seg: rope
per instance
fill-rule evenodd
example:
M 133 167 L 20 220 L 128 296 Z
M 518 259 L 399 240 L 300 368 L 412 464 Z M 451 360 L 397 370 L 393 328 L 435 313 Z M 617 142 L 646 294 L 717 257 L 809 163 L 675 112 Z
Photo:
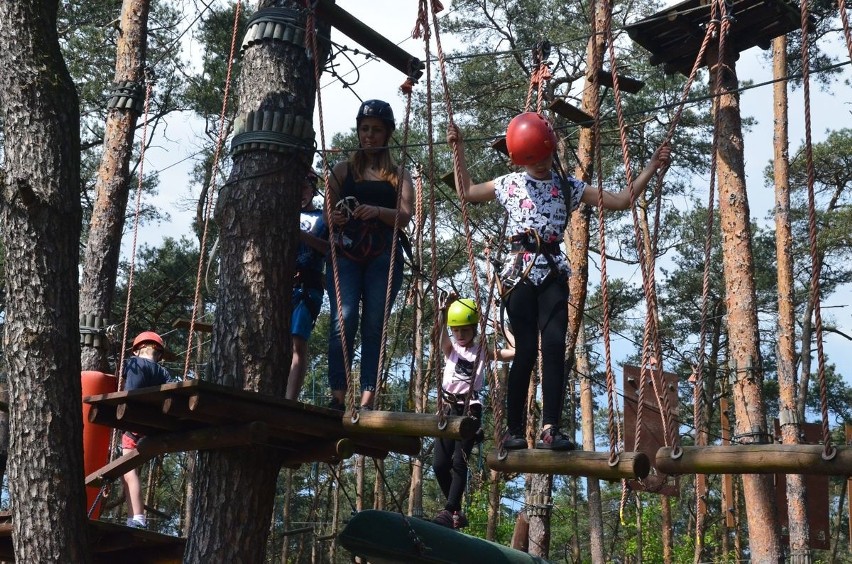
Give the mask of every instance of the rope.
M 147 75 L 143 108 L 144 116 L 139 159 L 132 239 L 127 286 L 127 293 L 121 343 L 118 367 L 117 390 L 122 390 L 124 385 L 124 368 L 126 348 L 125 344 L 128 338 L 129 319 L 135 269 L 135 263 L 140 219 L 141 201 L 143 190 L 144 168 L 146 144 L 153 79 Z M 118 429 L 113 429 L 109 447 L 110 460 L 118 447 L 120 433 Z
M 433 303 L 433 322 L 430 337 L 430 351 L 441 351 L 441 308 L 438 286 L 438 278 L 439 272 L 437 259 L 438 253 L 436 221 L 437 215 L 437 207 L 435 189 L 435 181 L 436 175 L 433 143 L 427 143 L 427 159 L 431 189 L 429 195 L 430 233 L 430 276 L 429 280 Z M 431 354 L 429 361 L 430 368 L 434 371 L 436 382 L 438 425 L 440 429 L 446 427 L 446 415 L 443 404 L 442 377 L 443 354 Z M 412 38 L 423 38 L 425 50 L 428 54 L 431 41 L 431 30 L 429 25 L 427 0 L 420 0 L 415 28 L 412 32 Z M 429 139 L 434 139 L 434 131 L 432 105 L 432 57 L 427 57 L 425 72 L 426 76 L 426 90 L 427 130 Z M 428 393 L 430 386 L 428 380 L 422 388 Z M 422 201 L 418 199 L 419 209 L 422 214 Z M 420 232 L 421 242 L 422 246 L 422 232 Z M 422 188 L 422 177 L 420 185 Z M 425 224 L 425 220 L 420 224 Z
M 836 450 L 833 445 L 828 421 L 827 382 L 825 371 L 825 357 L 823 347 L 823 330 L 821 313 L 820 278 L 822 263 L 817 239 L 818 233 L 815 199 L 815 173 L 812 143 L 809 71 L 809 53 L 810 43 L 808 30 L 809 10 L 809 0 L 801 0 L 801 11 L 803 82 L 803 93 L 805 109 L 805 151 L 807 175 L 808 209 L 808 237 L 811 259 L 810 298 L 813 304 L 814 326 L 817 351 L 819 388 L 824 451 L 823 458 L 828 460 L 834 457 Z M 848 26 L 844 23 L 848 41 Z
M 219 120 L 218 132 L 211 171 L 210 188 L 205 206 L 204 223 L 202 235 L 193 301 L 193 305 L 188 334 L 187 347 L 184 366 L 183 379 L 186 380 L 188 376 L 192 349 L 192 342 L 200 304 L 200 298 L 201 282 L 204 270 L 204 250 L 206 246 L 216 187 L 216 181 L 219 171 L 219 164 L 226 135 L 224 127 L 229 99 L 234 57 L 240 20 L 241 0 L 237 0 L 234 10 L 234 20 L 232 28 L 232 35 L 225 82 L 225 86 Z
M 345 379 L 347 384 L 346 397 L 346 404 L 350 412 L 354 414 L 354 396 L 350 380 L 351 368 L 348 349 L 346 345 L 346 329 L 342 318 L 343 306 L 336 245 L 330 244 L 330 254 L 334 287 L 334 295 L 336 300 L 338 315 L 338 327 L 343 345 L 342 350 Z M 317 88 L 317 109 L 319 120 L 319 129 L 322 152 L 321 152 L 323 176 L 326 189 L 326 197 L 324 201 L 324 211 L 327 218 L 332 214 L 331 200 L 328 196 L 331 192 L 329 187 L 330 177 L 330 171 L 326 146 L 321 88 Z M 306 25 L 306 33 L 310 40 L 310 47 L 314 64 L 314 74 L 316 85 L 320 83 L 321 70 L 319 64 L 316 23 L 315 22 L 315 6 L 313 3 L 308 13 Z M 330 222 L 329 227 L 329 240 L 333 241 L 338 227 Z

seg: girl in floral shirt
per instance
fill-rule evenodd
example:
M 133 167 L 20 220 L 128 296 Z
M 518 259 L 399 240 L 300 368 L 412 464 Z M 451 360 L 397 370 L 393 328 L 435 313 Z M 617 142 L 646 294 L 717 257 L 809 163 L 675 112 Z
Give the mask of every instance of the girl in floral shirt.
M 553 169 L 557 138 L 549 122 L 539 114 L 528 112 L 517 115 L 508 125 L 506 139 L 510 160 L 524 169 L 480 184 L 473 184 L 468 173 L 460 130 L 453 122 L 448 126 L 447 141 L 454 150 L 456 182 L 461 197 L 470 202 L 484 202 L 496 199 L 508 213 L 508 231 L 514 257 L 501 274 L 504 289 L 511 288 L 504 301 L 516 341 L 516 354 L 509 373 L 507 389 L 507 434 L 502 445 L 506 449 L 522 449 L 528 447 L 524 434 L 526 415 L 524 411 L 528 386 L 540 346 L 542 354 L 542 427 L 536 447 L 557 450 L 572 450 L 576 446 L 559 428 L 565 384 L 565 345 L 567 326 L 568 277 L 570 268 L 560 246 L 570 213 L 582 203 L 597 205 L 600 196 L 605 209 L 624 210 L 643 191 L 658 169 L 670 161 L 670 148 L 665 145 L 656 151 L 649 163 L 629 186 L 617 193 L 603 192 L 574 178 L 561 178 Z

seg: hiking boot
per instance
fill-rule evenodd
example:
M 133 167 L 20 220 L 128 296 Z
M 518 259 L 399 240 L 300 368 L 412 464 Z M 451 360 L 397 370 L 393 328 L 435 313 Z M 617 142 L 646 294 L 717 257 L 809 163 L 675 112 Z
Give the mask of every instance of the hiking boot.
M 525 436 L 522 434 L 516 434 L 509 432 L 504 437 L 503 444 L 503 448 L 507 450 L 516 450 L 529 448 Z
M 541 431 L 536 447 L 540 449 L 547 449 L 559 451 L 567 451 L 576 449 L 576 445 L 563 433 L 554 426 Z

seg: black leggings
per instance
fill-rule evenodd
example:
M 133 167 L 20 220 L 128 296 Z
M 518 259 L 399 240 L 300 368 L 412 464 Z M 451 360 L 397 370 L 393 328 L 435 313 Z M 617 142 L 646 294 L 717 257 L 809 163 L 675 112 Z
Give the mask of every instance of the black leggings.
M 558 426 L 560 422 L 565 384 L 565 358 L 566 346 L 568 285 L 556 276 L 552 276 L 539 287 L 525 280 L 512 289 L 505 303 L 515 341 L 515 357 L 509 372 L 507 390 L 507 420 L 509 432 L 515 435 L 522 435 L 525 427 L 525 408 L 530 378 L 536 362 L 540 335 L 542 356 L 542 424 Z
M 462 498 L 467 483 L 468 471 L 468 458 L 477 439 L 473 438 L 465 440 L 437 439 L 435 443 L 433 465 L 436 478 L 443 493 L 447 500 L 445 508 L 450 511 L 460 511 Z M 472 403 L 469 407 L 471 416 L 481 419 L 481 405 Z M 453 414 L 462 415 L 464 408 L 463 404 L 454 404 Z

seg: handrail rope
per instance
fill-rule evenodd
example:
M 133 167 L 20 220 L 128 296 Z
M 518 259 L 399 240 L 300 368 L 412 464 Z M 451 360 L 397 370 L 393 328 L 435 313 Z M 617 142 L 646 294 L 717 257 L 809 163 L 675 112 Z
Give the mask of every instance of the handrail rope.
M 124 386 L 124 366 L 129 323 L 130 310 L 135 270 L 135 264 L 139 229 L 143 188 L 145 155 L 151 96 L 153 85 L 153 78 L 146 72 L 146 85 L 143 109 L 143 122 L 137 178 L 137 184 L 133 228 L 133 232 L 127 284 L 127 293 L 118 367 L 117 390 L 122 390 Z M 111 460 L 118 446 L 119 429 L 113 429 L 110 442 L 108 447 Z
M 342 461 L 336 465 L 332 465 L 331 463 L 327 463 L 329 470 L 333 477 L 333 479 L 337 482 L 340 489 L 343 493 L 350 505 L 351 510 L 353 514 L 357 512 L 357 507 L 355 503 L 349 495 L 349 493 L 346 487 L 341 478 L 341 474 L 335 471 L 334 466 L 342 466 L 343 462 Z
M 438 285 L 438 276 L 439 272 L 437 258 L 438 253 L 437 236 L 437 205 L 435 185 L 436 175 L 434 153 L 434 144 L 430 142 L 427 146 L 427 153 L 430 188 L 429 196 L 430 254 L 430 277 L 429 281 L 432 293 L 433 309 L 433 321 L 430 336 L 430 351 L 441 351 L 442 327 L 441 319 L 442 315 Z M 430 370 L 426 376 L 428 380 L 434 372 L 436 383 L 438 426 L 443 429 L 446 425 L 446 415 L 443 404 L 442 388 L 443 384 L 442 367 L 444 358 L 444 354 L 430 354 L 428 366 Z M 427 0 L 418 0 L 418 15 L 411 36 L 416 39 L 423 37 L 425 52 L 428 53 L 431 42 L 431 32 Z M 434 138 L 434 127 L 432 107 L 433 92 L 432 87 L 432 57 L 427 57 L 425 69 L 426 85 L 427 135 L 430 140 Z M 431 387 L 427 379 L 423 389 L 427 394 Z
M 818 246 L 818 229 L 816 217 L 815 188 L 815 169 L 813 157 L 810 90 L 809 71 L 808 67 L 809 61 L 810 39 L 808 29 L 810 11 L 808 0 L 802 0 L 801 5 L 802 54 L 803 74 L 803 92 L 805 119 L 805 151 L 807 175 L 808 209 L 808 238 L 811 260 L 810 298 L 813 304 L 814 329 L 817 351 L 819 389 L 824 449 L 823 457 L 826 461 L 834 457 L 836 450 L 832 443 L 828 417 L 827 382 L 825 371 L 825 358 L 823 346 L 823 329 L 821 311 L 821 299 L 820 278 L 822 263 Z M 848 26 L 844 29 L 848 32 Z M 802 346 L 810 346 L 806 343 Z
M 392 285 L 399 246 L 400 223 L 402 195 L 406 170 L 403 164 L 406 160 L 407 152 L 407 143 L 410 131 L 410 121 L 414 78 L 409 77 L 400 89 L 406 96 L 406 108 L 403 132 L 403 154 L 400 161 L 397 185 L 397 201 L 394 221 L 384 307 L 382 329 L 377 367 L 378 371 L 374 396 L 374 407 L 377 406 L 378 394 L 384 380 L 384 362 L 389 318 L 393 303 L 392 296 Z
M 612 357 L 610 333 L 609 289 L 608 280 L 606 246 L 606 231 L 603 201 L 604 188 L 603 183 L 603 175 L 599 172 L 597 179 L 598 198 L 597 205 L 598 227 L 598 236 L 601 260 L 600 267 L 601 300 L 603 313 L 602 338 L 604 344 L 606 389 L 608 412 L 609 463 L 614 464 L 618 459 L 618 437 L 615 419 L 615 400 L 614 396 L 615 380 L 612 365 Z M 602 170 L 600 118 L 599 108 L 595 108 L 595 123 L 593 127 L 593 149 L 596 167 L 598 171 Z M 612 4 L 604 0 L 604 34 L 611 27 L 612 11 Z M 602 67 L 602 63 L 598 58 L 597 49 L 593 57 L 596 69 Z M 592 83 L 596 85 L 598 81 L 598 76 L 595 72 L 592 77 Z M 627 185 L 632 184 L 628 165 Z M 592 12 L 592 21 L 595 22 L 595 12 Z M 620 99 L 616 97 L 616 107 Z
M 438 0 L 430 0 L 435 40 L 437 50 L 447 116 L 448 124 L 454 124 L 454 118 L 444 53 L 440 36 L 440 28 L 437 13 L 444 8 Z M 461 204 L 462 220 L 464 229 L 466 248 L 468 256 L 468 261 L 474 292 L 474 300 L 478 305 L 481 300 L 481 290 L 478 278 L 478 269 L 476 263 L 471 233 L 468 203 L 460 186 L 456 186 Z M 452 146 L 454 172 L 455 178 L 461 180 L 457 145 Z M 484 316 L 480 316 L 479 325 L 480 332 L 484 335 L 485 331 L 485 321 Z
M 354 391 L 351 379 L 351 368 L 346 337 L 346 328 L 343 319 L 343 308 L 341 284 L 340 280 L 337 249 L 334 243 L 337 227 L 330 221 L 329 226 L 329 240 L 332 241 L 329 251 L 334 287 L 334 297 L 336 301 L 338 316 L 338 328 L 342 345 L 342 352 L 346 386 L 345 403 L 350 413 L 354 413 L 355 407 Z M 326 217 L 330 217 L 333 211 L 331 207 L 330 192 L 330 173 L 326 143 L 321 89 L 317 87 L 316 92 L 320 139 L 322 150 L 321 155 L 324 181 L 326 189 L 326 196 L 324 200 L 324 210 Z M 321 70 L 319 66 L 319 52 L 315 19 L 315 3 L 311 3 L 311 7 L 308 11 L 306 27 L 306 36 L 310 38 L 310 46 L 314 67 L 314 76 L 316 85 L 320 84 Z
M 205 250 L 209 229 L 209 223 L 211 218 L 222 149 L 226 135 L 224 127 L 229 99 L 234 57 L 236 46 L 242 5 L 241 0 L 237 0 L 234 9 L 234 20 L 232 30 L 232 35 L 222 103 L 219 119 L 218 132 L 211 170 L 210 187 L 208 191 L 205 209 L 204 224 L 200 246 L 199 259 L 193 301 L 193 305 L 189 329 L 183 376 L 184 381 L 188 378 L 193 336 L 199 308 L 201 281 L 204 269 Z
M 850 32 L 850 27 L 846 7 L 846 0 L 838 0 L 838 6 L 843 28 L 844 35 L 847 46 L 849 52 L 850 60 L 852 60 L 852 32 Z

